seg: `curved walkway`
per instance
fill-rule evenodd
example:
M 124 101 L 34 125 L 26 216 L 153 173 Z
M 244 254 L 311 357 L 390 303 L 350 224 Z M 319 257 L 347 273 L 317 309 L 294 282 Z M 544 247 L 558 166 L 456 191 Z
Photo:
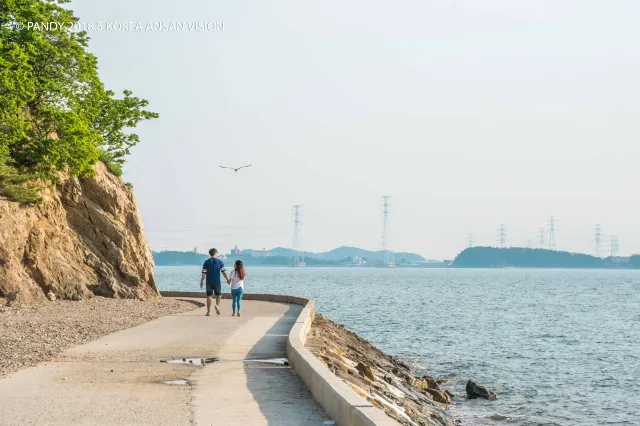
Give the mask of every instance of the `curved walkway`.
M 1 425 L 291 425 L 323 425 L 329 418 L 293 370 L 283 365 L 245 361 L 286 357 L 287 336 L 301 310 L 301 306 L 269 302 L 243 301 L 243 317 L 230 317 L 230 300 L 224 300 L 222 314 L 205 317 L 203 308 L 182 314 L 163 317 L 136 327 L 111 334 L 95 341 L 66 351 L 59 359 L 20 371 L 0 381 Z M 163 360 L 185 357 L 202 358 L 217 357 L 218 361 L 203 367 L 159 362 Z M 167 385 L 164 381 L 187 379 L 190 385 Z

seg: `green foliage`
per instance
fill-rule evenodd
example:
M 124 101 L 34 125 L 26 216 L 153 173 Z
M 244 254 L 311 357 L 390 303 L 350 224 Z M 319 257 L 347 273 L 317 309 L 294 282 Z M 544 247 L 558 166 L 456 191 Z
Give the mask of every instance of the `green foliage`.
M 0 146 L 0 197 L 4 197 L 20 203 L 35 204 L 41 202 L 41 198 L 38 193 L 38 187 L 29 182 L 33 180 L 33 176 L 19 174 L 16 169 L 9 164 L 10 159 L 8 149 Z
M 135 128 L 139 122 L 159 117 L 157 113 L 150 112 L 144 109 L 148 105 L 147 101 L 131 96 L 132 92 L 125 90 L 123 99 L 115 99 L 113 91 L 106 91 L 106 97 L 102 98 L 101 112 L 95 123 L 95 127 L 99 132 L 102 140 L 101 149 L 101 157 L 107 166 L 119 177 L 122 173 L 122 166 L 125 161 L 125 157 L 130 154 L 130 149 L 139 142 L 138 134 L 128 134 L 123 131 L 124 128 Z
M 103 162 L 107 167 L 108 170 L 113 174 L 120 177 L 123 172 L 122 168 L 122 164 L 116 161 L 112 153 L 105 151 L 100 152 L 99 160 Z
M 126 133 L 126 129 L 135 128 L 139 122 L 158 117 L 155 113 L 145 110 L 148 101 L 134 97 L 130 91 L 124 91 L 121 99 L 116 99 L 113 92 L 105 89 L 99 78 L 96 57 L 87 51 L 89 38 L 86 33 L 72 31 L 73 25 L 77 20 L 71 11 L 61 6 L 70 0 L 4 0 L 0 8 L 0 148 L 4 153 L 3 167 L 4 179 L 4 196 L 16 200 L 17 188 L 30 179 L 53 180 L 62 172 L 81 177 L 91 176 L 96 161 L 102 159 L 114 173 L 120 175 L 125 158 L 139 141 L 138 135 Z M 28 24 L 34 22 L 42 23 L 55 22 L 62 25 L 36 29 Z

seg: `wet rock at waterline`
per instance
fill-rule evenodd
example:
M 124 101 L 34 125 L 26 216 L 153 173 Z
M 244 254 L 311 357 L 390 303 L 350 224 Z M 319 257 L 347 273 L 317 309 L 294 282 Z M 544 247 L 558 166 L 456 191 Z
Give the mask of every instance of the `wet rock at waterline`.
M 467 383 L 466 388 L 467 395 L 469 399 L 474 399 L 481 398 L 489 400 L 497 400 L 497 394 L 488 387 L 483 385 L 479 384 L 473 380 L 469 380 Z

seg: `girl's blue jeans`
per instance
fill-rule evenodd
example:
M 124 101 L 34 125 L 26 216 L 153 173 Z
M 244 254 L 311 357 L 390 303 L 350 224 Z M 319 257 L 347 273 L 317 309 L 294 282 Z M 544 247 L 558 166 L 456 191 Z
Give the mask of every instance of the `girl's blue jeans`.
M 238 288 L 240 289 L 233 289 L 231 290 L 232 300 L 232 309 L 233 313 L 238 312 L 240 312 L 242 296 L 243 296 L 243 288 Z

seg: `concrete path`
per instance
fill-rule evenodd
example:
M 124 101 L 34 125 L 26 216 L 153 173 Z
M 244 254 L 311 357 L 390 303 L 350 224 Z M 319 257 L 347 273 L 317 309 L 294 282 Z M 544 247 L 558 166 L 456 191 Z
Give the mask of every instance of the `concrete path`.
M 230 300 L 223 300 L 221 316 L 204 317 L 204 307 L 187 313 L 163 317 L 136 327 L 111 334 L 93 342 L 66 351 L 59 359 L 20 371 L 0 381 L 0 425 L 244 425 L 323 425 L 329 418 L 290 367 L 247 361 L 286 357 L 286 343 L 287 335 L 301 310 L 301 306 L 257 301 L 243 301 L 243 317 L 230 317 Z M 184 357 L 218 357 L 218 361 L 203 367 L 159 362 L 163 360 Z M 167 385 L 166 380 L 188 379 L 190 385 Z

